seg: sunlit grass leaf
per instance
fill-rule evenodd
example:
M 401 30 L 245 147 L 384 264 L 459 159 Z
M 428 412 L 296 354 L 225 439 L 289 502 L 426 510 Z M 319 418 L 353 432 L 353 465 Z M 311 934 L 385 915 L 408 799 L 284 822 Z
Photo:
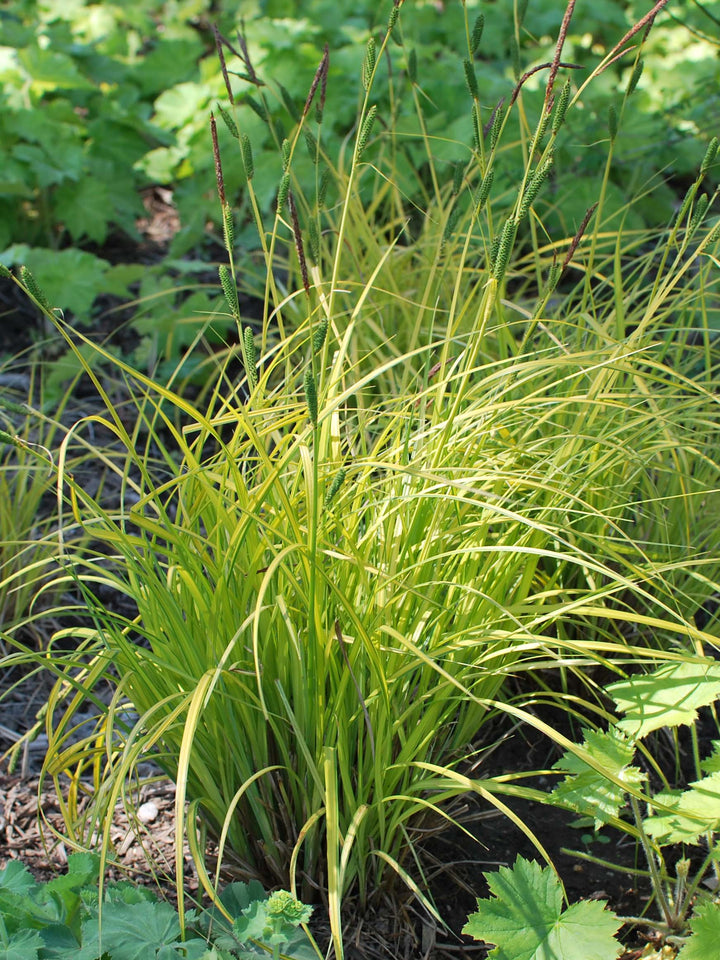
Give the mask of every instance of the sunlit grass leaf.
M 707 960 L 716 954 L 720 943 L 720 905 L 709 900 L 700 904 L 690 922 L 691 936 L 678 953 L 677 960 Z
M 708 775 L 720 772 L 720 741 L 713 741 L 711 745 L 712 747 L 712 753 L 701 762 L 700 767 L 703 772 Z
M 545 960 L 549 958 L 581 957 L 585 960 L 614 960 L 622 950 L 615 936 L 621 924 L 615 914 L 606 910 L 604 901 L 586 901 L 572 905 L 563 911 L 563 894 L 561 884 L 552 870 L 518 856 L 512 868 L 502 868 L 496 873 L 484 874 L 495 899 L 479 899 L 477 912 L 470 916 L 462 932 L 496 946 L 488 955 L 488 960 Z
M 658 802 L 674 809 L 672 813 L 661 812 L 646 818 L 643 822 L 646 831 L 660 843 L 698 843 L 701 835 L 709 831 L 717 831 L 720 826 L 720 771 L 692 783 L 687 791 L 668 791 L 657 794 L 654 799 Z
M 588 765 L 571 751 L 567 751 L 553 768 L 568 771 L 568 776 L 551 792 L 552 802 L 566 806 L 583 815 L 593 817 L 596 829 L 618 814 L 625 801 L 625 791 L 609 778 Z M 607 732 L 587 730 L 583 747 L 612 777 L 627 783 L 630 789 L 638 789 L 645 779 L 645 775 L 632 762 L 634 754 L 633 744 L 618 730 L 612 728 Z
M 720 664 L 708 661 L 706 664 L 682 663 L 664 666 L 645 676 L 637 676 L 610 685 L 607 689 L 620 711 L 626 714 L 625 718 L 619 721 L 618 726 L 633 738 L 640 739 L 656 729 L 694 723 L 697 717 L 697 708 L 711 704 L 720 694 Z

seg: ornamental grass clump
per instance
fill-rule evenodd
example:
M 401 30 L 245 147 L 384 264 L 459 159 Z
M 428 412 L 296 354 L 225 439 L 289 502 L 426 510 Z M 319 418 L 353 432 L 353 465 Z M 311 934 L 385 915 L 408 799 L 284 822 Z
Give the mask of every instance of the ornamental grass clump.
M 504 103 L 487 110 L 472 79 L 480 28 L 468 25 L 469 144 L 445 184 L 422 124 L 421 67 L 404 51 L 397 3 L 384 36 L 365 50 L 357 131 L 335 163 L 322 150 L 322 107 L 332 94 L 325 51 L 293 133 L 278 142 L 278 199 L 271 223 L 264 221 L 253 191 L 252 144 L 243 130 L 243 99 L 229 88 L 230 107 L 211 128 L 228 261 L 219 274 L 227 311 L 237 320 L 237 339 L 194 401 L 182 394 L 182 366 L 170 384 L 155 382 L 116 360 L 137 406 L 134 419 L 120 418 L 108 397 L 102 424 L 126 450 L 120 502 L 104 507 L 62 473 L 77 518 L 103 552 L 67 551 L 67 561 L 93 619 L 51 700 L 47 723 L 54 738 L 44 773 L 72 778 L 67 819 L 80 846 L 100 828 L 109 844 L 111 811 L 138 763 L 151 756 L 177 783 L 178 877 L 186 828 L 207 890 L 218 886 L 203 867 L 203 836 L 218 841 L 218 863 L 328 905 L 336 954 L 342 955 L 341 900 L 353 893 L 362 905 L 401 878 L 432 911 L 418 868 L 420 840 L 452 816 L 447 803 L 470 789 L 484 791 L 481 764 L 471 780 L 457 772 L 477 752 L 486 722 L 500 712 L 528 721 L 567 747 L 567 741 L 525 709 L 536 694 L 561 700 L 568 672 L 579 678 L 573 711 L 598 700 L 592 664 L 616 671 L 714 642 L 692 620 L 719 583 L 713 547 L 690 555 L 700 512 L 717 513 L 717 402 L 713 338 L 704 318 L 715 294 L 708 267 L 717 250 L 717 229 L 690 223 L 698 187 L 672 226 L 642 240 L 602 220 L 602 197 L 574 237 L 542 238 L 542 197 L 552 176 L 552 144 L 583 90 L 566 79 L 561 53 L 571 2 L 549 73 L 544 111 L 528 137 L 521 76 Z M 428 163 L 414 175 L 424 184 L 427 207 L 408 222 L 392 117 L 378 117 L 372 95 L 378 72 L 395 56 L 407 59 L 410 98 L 416 102 Z M 240 315 L 232 213 L 222 178 L 228 157 L 223 128 L 235 142 L 259 236 L 265 283 L 260 327 Z M 81 700 L 109 678 L 118 692 L 91 739 L 73 745 L 67 735 Z M 496 200 L 492 183 L 515 123 L 526 146 L 526 177 Z M 219 38 L 217 45 L 252 89 L 256 114 L 273 88 L 257 79 L 247 48 Z M 308 194 L 294 176 L 295 157 L 310 145 L 317 160 L 316 188 Z M 132 600 L 135 616 L 113 612 L 97 599 L 98 585 Z M 644 21 L 611 54 L 638 56 Z M 118 709 L 125 700 L 137 712 L 134 726 Z M 87 791 L 94 802 L 80 813 L 79 797 Z

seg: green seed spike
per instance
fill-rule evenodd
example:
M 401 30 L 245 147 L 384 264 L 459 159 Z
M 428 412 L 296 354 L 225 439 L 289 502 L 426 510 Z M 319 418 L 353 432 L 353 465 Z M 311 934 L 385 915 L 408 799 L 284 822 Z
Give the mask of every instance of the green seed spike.
M 278 83 L 278 87 L 284 104 L 287 111 L 295 123 L 299 123 L 301 118 L 300 112 L 292 96 L 286 88 L 282 84 Z
M 394 4 L 388 21 L 388 32 L 392 32 L 398 20 L 400 11 L 400 4 Z
M 407 59 L 407 72 L 409 80 L 414 87 L 417 83 L 417 54 L 414 48 L 410 50 Z
M 315 264 L 320 264 L 320 241 L 317 221 L 314 217 L 310 217 L 308 221 L 307 228 L 308 240 L 310 249 L 310 253 Z
M 475 20 L 470 37 L 470 52 L 474 55 L 478 50 L 484 29 L 485 21 L 484 14 L 479 14 Z
M 318 163 L 320 158 L 319 159 L 318 143 L 317 139 L 309 129 L 305 128 L 303 131 L 306 145 L 309 155 L 313 163 Z
M 249 95 L 246 94 L 245 101 L 257 115 L 262 120 L 267 123 L 269 119 L 267 112 L 263 104 L 262 104 Z
M 283 174 L 278 191 L 276 210 L 278 215 L 282 214 L 284 207 L 286 203 L 290 186 L 290 174 L 287 172 Z
M 365 90 L 369 89 L 376 63 L 376 43 L 374 37 L 370 37 L 367 44 L 366 55 L 363 63 L 362 74 L 362 83 Z
M 477 102 L 473 102 L 472 111 L 472 128 L 473 144 L 474 150 L 478 153 L 480 153 L 481 145 L 481 139 L 479 115 L 479 110 Z
M 702 221 L 708 208 L 709 198 L 707 194 L 702 194 L 697 200 L 695 209 L 692 216 L 688 229 L 689 236 L 692 236 L 695 231 Z
M 501 234 L 496 257 L 492 270 L 492 275 L 499 283 L 503 278 L 506 271 L 508 262 L 515 238 L 517 227 L 516 221 L 511 216 L 505 223 Z
M 232 211 L 229 204 L 225 203 L 222 208 L 223 220 L 223 227 L 225 247 L 229 255 L 232 255 L 234 244 L 234 225 Z
M 34 299 L 41 308 L 49 313 L 52 313 L 52 308 L 49 301 L 37 282 L 34 276 L 24 264 L 20 269 L 20 277 L 27 291 Z
M 325 205 L 327 192 L 330 180 L 330 169 L 326 166 L 324 166 L 321 175 L 317 195 L 317 204 L 318 210 L 322 209 Z
M 251 142 L 249 138 L 246 134 L 243 134 L 240 141 L 242 158 L 245 174 L 248 181 L 252 180 L 254 173 L 254 163 Z
M 617 136 L 618 130 L 618 123 L 617 112 L 615 106 L 611 104 L 608 111 L 608 128 L 611 142 L 614 142 Z
M 504 118 L 504 109 L 502 105 L 499 105 L 494 116 L 490 133 L 490 150 L 493 151 L 498 141 Z
M 317 426 L 318 420 L 318 407 L 317 390 L 314 376 L 312 370 L 308 368 L 305 373 L 304 378 L 304 389 L 309 417 L 313 426 Z
M 228 266 L 223 264 L 219 268 L 219 277 L 222 289 L 227 303 L 233 317 L 238 321 L 240 315 L 238 298 L 236 285 L 231 272 Z
M 697 183 L 695 183 L 690 186 L 686 192 L 675 220 L 675 226 L 679 225 L 686 215 L 693 199 L 697 191 Z
M 239 131 L 232 115 L 218 103 L 217 108 L 229 132 L 235 139 L 239 139 Z
M 627 93 L 628 98 L 633 93 L 641 77 L 644 66 L 644 61 L 639 59 L 634 68 L 628 84 Z
M 466 83 L 469 91 L 474 100 L 479 99 L 479 90 L 477 80 L 472 62 L 468 59 L 464 59 L 464 68 Z
M 360 158 L 366 147 L 370 135 L 377 111 L 377 106 L 373 104 L 368 111 L 364 119 L 358 136 L 357 151 L 357 157 Z
M 700 168 L 700 176 L 705 175 L 710 166 L 714 163 L 718 152 L 719 142 L 717 137 L 713 137 L 708 146 Z
M 291 153 L 291 147 L 289 142 L 287 139 L 283 139 L 281 147 L 282 163 L 283 171 L 287 172 L 290 161 Z
M 571 89 L 571 84 L 569 78 L 564 85 L 557 99 L 552 124 L 552 134 L 556 135 L 564 121 L 570 99 Z
M 485 204 L 488 198 L 494 177 L 494 171 L 490 168 L 484 178 L 476 194 L 475 199 L 476 214 L 479 213 Z
M 244 359 L 244 363 L 248 380 L 252 390 L 256 387 L 258 382 L 257 369 L 257 353 L 255 347 L 253 329 L 249 326 L 245 326 L 243 333 Z
M 443 233 L 441 244 L 444 245 L 450 240 L 455 230 L 461 209 L 456 205 L 450 212 Z
M 553 263 L 549 271 L 547 281 L 543 293 L 543 298 L 548 297 L 556 288 L 562 273 L 562 265 L 559 263 Z
M 314 328 L 312 342 L 312 349 L 314 354 L 318 354 L 321 350 L 326 340 L 328 328 L 328 319 L 324 316 Z
M 457 196 L 462 185 L 464 173 L 464 164 L 460 161 L 456 161 L 453 165 L 453 174 L 452 195 Z
M 324 507 L 328 508 L 339 491 L 347 475 L 347 471 L 345 467 L 342 467 L 335 475 L 326 493 L 324 500 Z
M 537 150 L 545 134 L 547 126 L 550 116 L 544 108 L 540 120 L 537 127 L 534 139 L 535 150 L 536 148 Z
M 552 165 L 552 156 L 550 156 L 542 166 L 535 172 L 527 186 L 521 201 L 518 213 L 518 220 L 523 219 L 527 214 L 530 207 L 536 198 L 542 184 L 546 178 Z

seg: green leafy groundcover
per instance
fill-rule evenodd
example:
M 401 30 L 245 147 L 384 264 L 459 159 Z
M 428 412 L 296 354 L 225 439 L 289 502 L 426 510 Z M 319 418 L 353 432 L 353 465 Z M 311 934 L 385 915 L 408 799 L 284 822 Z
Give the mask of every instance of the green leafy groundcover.
M 288 957 L 301 960 L 318 957 L 309 937 L 297 927 L 308 920 L 312 909 L 299 903 L 285 890 L 268 895 L 258 882 L 230 884 L 220 896 L 223 911 L 234 919 L 230 922 L 220 909 L 190 911 L 185 914 L 186 927 L 184 935 L 178 914 L 168 902 L 159 902 L 151 891 L 128 882 L 111 883 L 103 887 L 102 902 L 99 896 L 99 855 L 83 853 L 70 856 L 67 873 L 45 883 L 38 883 L 23 864 L 12 860 L 0 872 L 0 960 L 136 960 L 184 958 L 188 960 L 229 960 L 235 958 Z

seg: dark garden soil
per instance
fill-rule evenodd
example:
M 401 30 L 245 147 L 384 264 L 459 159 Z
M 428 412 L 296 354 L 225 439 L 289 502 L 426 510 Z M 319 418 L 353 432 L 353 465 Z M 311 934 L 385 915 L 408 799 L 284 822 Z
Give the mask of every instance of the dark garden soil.
M 477 843 L 456 827 L 437 834 L 427 844 L 426 874 L 433 897 L 448 928 L 439 928 L 415 901 L 388 900 L 363 917 L 352 911 L 347 918 L 347 959 L 484 958 L 485 948 L 460 935 L 460 930 L 475 907 L 475 898 L 488 895 L 482 874 L 513 863 L 518 855 L 537 860 L 539 855 L 530 840 L 505 815 L 469 796 L 463 815 Z M 606 899 L 619 915 L 639 915 L 647 906 L 648 888 L 636 885 L 629 872 L 639 861 L 635 845 L 622 835 L 609 833 L 607 842 L 592 852 L 619 866 L 617 870 L 569 855 L 565 849 L 583 849 L 582 831 L 569 826 L 572 818 L 561 811 L 512 800 L 507 803 L 544 845 L 564 882 L 569 901 L 588 898 Z M 60 805 L 49 780 L 39 787 L 38 778 L 43 752 L 42 736 L 21 755 L 16 770 L 0 764 L 0 868 L 10 859 L 21 859 L 42 880 L 64 871 L 70 847 L 63 838 Z M 110 838 L 117 858 L 109 875 L 128 874 L 140 883 L 158 883 L 164 895 L 173 898 L 175 865 L 174 842 L 174 786 L 165 780 L 144 787 L 136 802 L 137 818 L 129 820 L 124 810 L 117 809 Z M 165 194 L 148 194 L 148 219 L 139 225 L 144 235 L 140 245 L 120 236 L 95 252 L 111 262 L 155 262 L 162 258 L 175 227 L 170 200 Z M 0 284 L 0 356 L 15 356 L 46 336 L 38 314 L 12 283 Z M 548 769 L 557 758 L 543 738 L 513 732 L 496 750 L 481 775 Z M 26 683 L 0 699 L 0 758 L 28 727 L 48 692 L 40 679 L 34 687 Z M 122 310 L 110 302 L 97 304 L 95 333 L 104 338 L 123 320 Z M 188 850 L 184 854 L 186 891 L 192 896 L 198 889 Z M 644 941 L 631 934 L 626 960 L 639 956 Z M 15 678 L 0 675 L 0 695 L 7 694 Z M 548 788 L 549 778 L 531 785 Z M 147 865 L 154 863 L 155 877 Z

